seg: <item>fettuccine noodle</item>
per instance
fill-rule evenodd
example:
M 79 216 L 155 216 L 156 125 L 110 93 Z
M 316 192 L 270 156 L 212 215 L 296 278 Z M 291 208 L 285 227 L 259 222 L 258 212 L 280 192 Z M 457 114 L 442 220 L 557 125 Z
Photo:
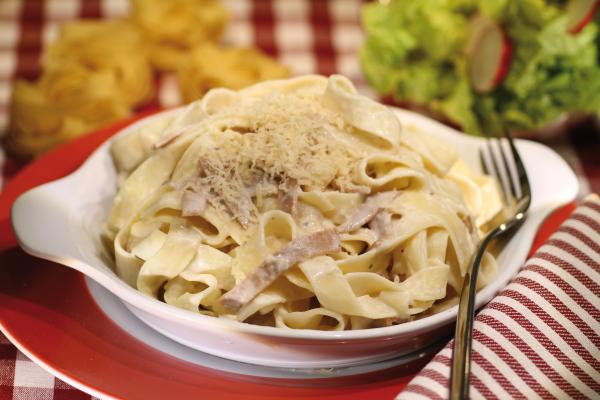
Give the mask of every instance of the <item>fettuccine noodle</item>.
M 215 89 L 186 108 L 114 141 L 111 152 L 122 180 L 105 229 L 114 246 L 116 272 L 126 282 L 151 297 L 197 313 L 281 328 L 343 330 L 388 326 L 424 316 L 456 300 L 469 259 L 479 239 L 479 228 L 502 209 L 495 180 L 472 172 L 449 146 L 414 127 L 402 127 L 392 110 L 358 94 L 349 80 L 341 76 L 307 76 L 294 79 L 264 82 L 241 90 Z M 494 276 L 496 261 L 490 253 L 485 254 L 478 284 L 483 287 Z

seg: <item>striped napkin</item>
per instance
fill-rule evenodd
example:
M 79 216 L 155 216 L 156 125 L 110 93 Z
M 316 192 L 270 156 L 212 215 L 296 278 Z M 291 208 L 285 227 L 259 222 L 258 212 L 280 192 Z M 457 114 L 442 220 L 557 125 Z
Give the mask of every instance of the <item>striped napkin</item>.
M 477 315 L 474 326 L 470 398 L 524 398 L 528 399 L 543 398 L 600 398 L 600 196 L 591 194 L 534 255 L 506 288 Z M 405 387 L 396 400 L 431 399 L 447 399 L 453 340 Z

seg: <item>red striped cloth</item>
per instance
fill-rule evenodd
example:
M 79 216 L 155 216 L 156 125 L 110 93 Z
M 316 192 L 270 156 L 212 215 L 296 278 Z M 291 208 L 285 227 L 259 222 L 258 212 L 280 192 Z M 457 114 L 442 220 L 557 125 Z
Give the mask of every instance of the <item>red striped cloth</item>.
M 540 398 L 600 398 L 600 197 L 592 194 L 533 256 L 507 287 L 478 314 L 474 325 L 471 388 L 471 398 L 527 399 Z M 430 399 L 444 399 L 448 397 L 448 382 L 453 344 L 453 340 L 416 376 L 398 396 L 397 400 Z

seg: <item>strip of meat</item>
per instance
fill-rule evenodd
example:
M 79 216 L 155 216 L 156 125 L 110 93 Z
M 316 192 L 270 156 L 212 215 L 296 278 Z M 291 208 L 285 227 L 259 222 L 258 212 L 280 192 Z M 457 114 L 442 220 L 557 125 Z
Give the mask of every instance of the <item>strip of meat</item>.
M 392 214 L 385 210 L 380 210 L 369 223 L 369 228 L 374 231 L 377 236 L 377 242 L 373 245 L 376 245 L 386 238 L 392 234 Z
M 282 211 L 286 212 L 292 215 L 296 215 L 297 207 L 297 201 L 300 190 L 297 180 L 291 179 L 285 184 L 285 192 L 282 193 L 279 200 Z
M 197 216 L 201 215 L 204 211 L 206 207 L 207 203 L 207 199 L 206 194 L 201 191 L 196 191 L 191 188 L 187 188 L 183 191 L 182 198 L 182 216 L 186 217 L 191 216 Z
M 217 208 L 219 203 L 223 205 L 232 217 L 246 230 L 252 222 L 256 220 L 256 208 L 252 202 L 251 198 L 244 187 L 240 184 L 238 187 L 239 190 L 237 198 L 234 200 L 227 198 L 221 193 L 217 193 L 213 190 L 209 193 L 208 200 L 211 204 Z M 200 158 L 199 161 L 200 172 L 206 176 L 200 178 L 200 183 L 205 177 L 213 175 L 216 176 L 221 176 L 225 179 L 232 178 L 225 175 L 225 171 L 221 171 L 204 158 Z M 207 182 L 205 186 L 211 186 Z
M 281 274 L 299 262 L 321 255 L 333 253 L 340 250 L 340 236 L 333 230 L 324 230 L 318 232 L 296 238 L 283 247 L 276 253 L 267 257 L 265 261 L 241 282 L 220 298 L 221 304 L 227 308 L 236 312 L 249 302 L 259 293 L 278 278 Z
M 336 230 L 339 233 L 346 233 L 351 232 L 363 226 L 371 221 L 379 212 L 382 209 L 396 197 L 399 193 L 394 191 L 395 192 L 384 192 L 368 197 L 364 204 L 345 222 L 337 227 Z

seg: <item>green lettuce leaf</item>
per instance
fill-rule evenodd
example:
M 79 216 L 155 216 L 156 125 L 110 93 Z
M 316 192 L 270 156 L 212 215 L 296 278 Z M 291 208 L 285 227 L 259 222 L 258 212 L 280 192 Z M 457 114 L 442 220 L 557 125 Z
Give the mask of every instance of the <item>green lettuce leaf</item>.
M 424 105 L 436 113 L 442 113 L 469 133 L 478 134 L 492 126 L 502 125 L 513 130 L 534 130 L 554 121 L 566 112 L 577 111 L 600 114 L 599 17 L 576 35 L 567 33 L 564 1 L 536 0 L 391 0 L 389 4 L 371 3 L 363 7 L 362 20 L 367 36 L 359 55 L 365 77 L 376 90 L 385 95 L 392 95 L 398 100 Z M 472 90 L 466 73 L 468 59 L 465 49 L 469 33 L 469 21 L 475 14 L 483 14 L 499 22 L 512 42 L 514 52 L 509 72 L 502 84 L 490 93 L 481 96 Z

